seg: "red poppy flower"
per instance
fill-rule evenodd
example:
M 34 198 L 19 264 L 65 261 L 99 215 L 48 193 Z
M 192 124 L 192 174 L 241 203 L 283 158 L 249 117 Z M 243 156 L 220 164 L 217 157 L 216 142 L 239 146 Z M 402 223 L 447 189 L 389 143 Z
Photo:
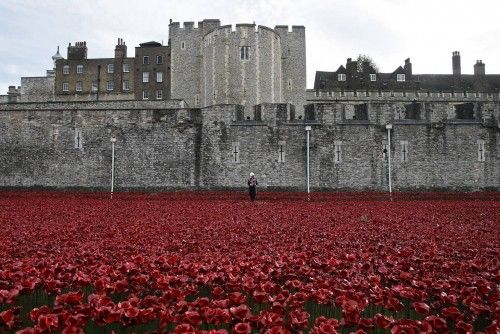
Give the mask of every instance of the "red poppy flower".
M 251 312 L 247 305 L 243 304 L 236 307 L 231 307 L 230 310 L 231 314 L 237 319 L 241 321 L 245 321 L 247 319 L 251 316 Z

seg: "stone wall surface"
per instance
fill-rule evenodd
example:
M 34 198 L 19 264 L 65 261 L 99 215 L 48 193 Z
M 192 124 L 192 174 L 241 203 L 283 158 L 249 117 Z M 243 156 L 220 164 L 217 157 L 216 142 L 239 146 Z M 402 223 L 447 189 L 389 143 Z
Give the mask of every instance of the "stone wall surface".
M 326 103 L 307 106 L 304 118 L 299 118 L 290 104 L 263 104 L 258 106 L 253 117 L 246 119 L 243 106 L 233 105 L 217 105 L 201 109 L 182 109 L 182 101 L 126 101 L 121 102 L 28 103 L 6 104 L 0 106 L 0 187 L 42 187 L 109 189 L 111 173 L 111 137 L 115 137 L 115 189 L 188 189 L 245 188 L 249 171 L 257 174 L 260 189 L 306 190 L 306 126 L 312 126 L 310 141 L 310 176 L 312 190 L 388 190 L 388 161 L 383 149 L 387 142 L 386 123 L 392 123 L 391 141 L 392 183 L 394 191 L 426 190 L 500 190 L 499 127 L 499 104 L 486 101 L 474 104 L 474 119 L 458 120 L 449 112 L 451 104 L 443 102 L 421 103 L 421 119 L 398 119 L 399 104 L 390 101 L 369 103 L 367 120 L 351 119 L 353 105 L 349 103 Z

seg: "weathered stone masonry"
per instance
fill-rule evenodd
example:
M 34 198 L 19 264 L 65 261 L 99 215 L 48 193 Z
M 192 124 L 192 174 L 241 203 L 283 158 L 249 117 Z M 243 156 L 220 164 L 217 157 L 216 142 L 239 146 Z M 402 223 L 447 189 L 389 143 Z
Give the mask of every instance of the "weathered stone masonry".
M 408 101 L 369 101 L 362 110 L 349 101 L 313 104 L 307 107 L 303 119 L 296 118 L 294 107 L 289 104 L 263 104 L 256 107 L 254 116 L 247 120 L 243 107 L 234 105 L 218 105 L 200 109 L 184 109 L 181 101 L 144 101 L 10 104 L 0 105 L 0 187 L 41 187 L 109 189 L 111 168 L 111 137 L 116 136 L 116 189 L 190 188 L 201 189 L 245 187 L 245 181 L 250 170 L 257 174 L 260 188 L 305 190 L 306 184 L 306 154 L 305 125 L 311 125 L 311 189 L 387 190 L 387 160 L 382 152 L 387 140 L 386 123 L 393 124 L 391 143 L 393 187 L 396 191 L 423 189 L 474 190 L 500 190 L 499 129 L 499 101 L 475 101 L 473 119 L 458 119 L 454 103 L 430 100 L 419 102 L 419 117 L 401 118 L 401 111 Z M 366 119 L 351 119 L 360 111 L 366 110 Z

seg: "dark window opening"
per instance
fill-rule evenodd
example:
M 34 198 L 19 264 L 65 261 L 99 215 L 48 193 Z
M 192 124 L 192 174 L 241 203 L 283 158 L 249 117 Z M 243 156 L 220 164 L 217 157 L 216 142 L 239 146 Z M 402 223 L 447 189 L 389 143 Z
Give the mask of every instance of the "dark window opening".
M 472 103 L 466 103 L 462 104 L 459 104 L 455 105 L 455 118 L 458 119 L 474 119 L 474 104 Z
M 421 118 L 421 104 L 417 103 L 418 102 L 413 102 L 413 103 L 405 105 L 405 118 L 407 119 L 420 120 Z
M 367 104 L 366 103 L 362 104 L 354 105 L 354 114 L 353 119 L 360 120 L 368 120 L 368 111 Z

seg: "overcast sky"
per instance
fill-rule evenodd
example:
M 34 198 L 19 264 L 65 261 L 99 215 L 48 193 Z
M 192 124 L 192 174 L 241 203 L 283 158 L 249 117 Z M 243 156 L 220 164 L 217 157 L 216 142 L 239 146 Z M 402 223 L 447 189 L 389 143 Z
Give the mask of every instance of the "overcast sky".
M 359 53 L 371 56 L 382 72 L 391 72 L 404 63 L 404 59 L 411 57 L 414 73 L 451 73 L 451 53 L 457 49 L 462 54 L 462 74 L 472 73 L 476 59 L 481 59 L 486 65 L 486 74 L 500 73 L 500 0 L 494 0 L 324 0 L 307 1 L 303 0 L 212 0 L 208 1 L 164 0 L 133 1 L 121 0 L 0 0 L 0 93 L 4 93 L 9 85 L 20 85 L 20 76 L 40 76 L 52 67 L 51 57 L 60 44 L 62 56 L 66 57 L 66 48 L 69 42 L 87 41 L 89 58 L 113 57 L 117 37 L 123 38 L 129 47 L 129 56 L 133 56 L 133 47 L 144 41 L 154 40 L 167 43 L 169 18 L 175 21 L 199 21 L 205 18 L 219 18 L 223 24 L 252 23 L 273 27 L 277 25 L 305 25 L 306 31 L 308 88 L 312 88 L 316 70 L 333 71 L 349 57 L 356 58 Z

